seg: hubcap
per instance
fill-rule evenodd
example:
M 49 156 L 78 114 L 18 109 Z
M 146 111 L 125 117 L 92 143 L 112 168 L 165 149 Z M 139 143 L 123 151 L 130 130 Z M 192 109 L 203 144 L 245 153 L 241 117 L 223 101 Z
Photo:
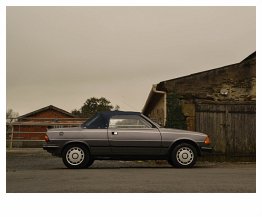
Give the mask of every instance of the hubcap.
M 194 158 L 194 154 L 192 150 L 190 148 L 186 147 L 183 147 L 181 148 L 177 151 L 176 158 L 179 163 L 183 165 L 188 165 L 192 162 Z
M 78 165 L 83 162 L 85 156 L 84 152 L 81 148 L 77 147 L 73 147 L 69 149 L 66 154 L 66 158 L 68 163 L 72 165 Z

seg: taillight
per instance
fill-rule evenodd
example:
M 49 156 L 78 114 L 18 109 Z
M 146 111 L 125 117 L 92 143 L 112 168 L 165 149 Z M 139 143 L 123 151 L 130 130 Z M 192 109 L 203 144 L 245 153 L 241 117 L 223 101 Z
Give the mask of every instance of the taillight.
M 205 144 L 208 145 L 211 143 L 210 138 L 209 139 L 208 135 L 204 141 Z
M 46 134 L 44 138 L 46 142 L 49 142 L 49 138 Z

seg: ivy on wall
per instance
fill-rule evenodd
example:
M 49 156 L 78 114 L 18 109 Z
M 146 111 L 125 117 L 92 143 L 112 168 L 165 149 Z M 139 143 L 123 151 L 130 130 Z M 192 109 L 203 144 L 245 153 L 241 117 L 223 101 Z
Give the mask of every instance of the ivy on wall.
M 186 118 L 183 114 L 182 111 L 181 104 L 180 106 L 180 101 L 178 97 L 175 93 L 176 92 L 169 92 L 171 93 L 167 93 L 167 114 L 166 127 L 171 128 L 183 129 L 187 129 Z

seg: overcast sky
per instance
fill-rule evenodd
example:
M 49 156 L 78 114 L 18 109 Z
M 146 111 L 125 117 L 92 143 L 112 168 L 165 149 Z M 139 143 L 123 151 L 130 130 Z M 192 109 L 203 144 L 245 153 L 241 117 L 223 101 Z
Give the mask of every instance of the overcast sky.
M 11 108 L 21 115 L 52 104 L 68 111 L 81 107 L 87 98 L 104 96 L 111 101 L 113 105 L 118 104 L 122 110 L 132 110 L 141 111 L 153 84 L 166 80 L 230 64 L 237 63 L 256 50 L 256 20 L 255 7 L 7 7 L 7 108 Z

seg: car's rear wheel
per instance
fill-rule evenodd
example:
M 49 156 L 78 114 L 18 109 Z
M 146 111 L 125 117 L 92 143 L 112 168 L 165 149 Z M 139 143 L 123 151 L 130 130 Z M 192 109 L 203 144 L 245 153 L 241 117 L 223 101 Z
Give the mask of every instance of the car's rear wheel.
M 92 159 L 89 151 L 88 148 L 83 145 L 79 144 L 74 144 L 67 146 L 63 151 L 62 156 L 63 162 L 65 165 L 67 167 L 71 169 L 77 169 L 86 168 L 90 166 L 93 162 L 93 159 Z
M 197 160 L 197 152 L 194 146 L 190 144 L 186 143 L 182 143 L 178 145 L 172 150 L 169 162 L 172 166 L 180 168 L 190 168 L 194 166 Z

